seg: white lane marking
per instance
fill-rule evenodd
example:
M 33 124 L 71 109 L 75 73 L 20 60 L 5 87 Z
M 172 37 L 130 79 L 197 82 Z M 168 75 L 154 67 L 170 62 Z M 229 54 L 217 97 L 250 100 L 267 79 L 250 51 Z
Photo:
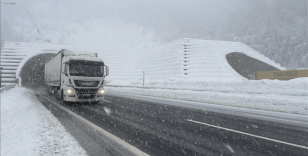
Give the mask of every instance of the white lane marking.
M 131 145 L 123 140 L 112 134 L 99 127 L 91 122 L 78 115 L 64 107 L 49 99 L 41 95 L 43 98 L 57 106 L 64 111 L 73 116 L 79 120 L 89 125 L 89 126 L 94 128 L 94 129 L 102 134 L 111 140 L 112 140 L 123 147 L 129 151 L 134 155 L 139 156 L 149 156 L 149 155 L 143 152 L 139 149 Z
M 297 147 L 301 148 L 308 149 L 308 147 L 300 145 L 295 144 L 282 141 L 274 139 L 269 138 L 256 135 L 243 132 L 235 130 L 222 127 L 209 124 L 205 123 L 192 120 L 188 119 L 186 119 L 187 121 L 200 124 L 205 125 L 212 127 L 213 127 L 220 129 L 224 129 L 225 130 L 234 132 L 247 135 L 250 136 L 263 139 L 271 141 L 280 143 L 288 145 Z
M 244 113 L 245 115 L 254 116 L 258 117 L 271 119 L 284 121 L 288 121 L 297 123 L 308 124 L 308 122 L 304 122 L 291 120 L 281 119 L 272 117 L 268 117 L 257 115 L 255 115 Z M 308 120 L 308 115 L 307 118 Z

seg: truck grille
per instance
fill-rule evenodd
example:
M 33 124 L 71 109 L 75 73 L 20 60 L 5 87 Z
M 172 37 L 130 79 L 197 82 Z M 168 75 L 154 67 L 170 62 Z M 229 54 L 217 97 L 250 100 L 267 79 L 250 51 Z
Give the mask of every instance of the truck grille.
M 93 99 L 95 96 L 97 92 L 97 89 L 76 89 L 75 87 L 75 89 L 78 99 Z
M 75 85 L 78 87 L 97 87 L 99 85 L 99 81 L 88 81 L 78 80 L 74 80 Z

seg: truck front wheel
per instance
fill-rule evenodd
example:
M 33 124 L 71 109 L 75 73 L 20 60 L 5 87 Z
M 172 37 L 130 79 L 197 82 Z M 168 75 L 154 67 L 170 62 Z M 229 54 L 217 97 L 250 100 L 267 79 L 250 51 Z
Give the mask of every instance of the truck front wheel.
M 62 102 L 63 103 L 65 103 L 64 98 L 63 90 L 62 89 L 60 99 Z

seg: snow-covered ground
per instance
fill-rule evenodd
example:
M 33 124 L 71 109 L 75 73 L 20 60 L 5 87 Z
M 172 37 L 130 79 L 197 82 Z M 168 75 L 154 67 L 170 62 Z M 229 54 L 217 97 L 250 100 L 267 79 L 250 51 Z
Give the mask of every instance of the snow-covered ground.
M 134 94 L 150 96 L 173 99 L 183 100 L 223 105 L 257 109 L 273 111 L 308 115 L 308 78 L 297 78 L 289 81 L 269 80 L 241 80 L 233 82 L 214 81 L 198 81 L 175 79 L 171 79 L 168 81 L 145 81 L 145 88 L 142 88 L 142 82 L 114 81 L 108 83 L 109 87 L 105 86 L 106 91 L 110 91 L 117 92 Z M 125 86 L 127 87 L 110 87 L 112 86 Z
M 31 156 L 42 155 L 46 156 L 51 155 L 61 155 L 82 156 L 87 155 L 85 151 L 53 115 L 38 101 L 32 92 L 24 88 L 17 87 L 1 93 L 1 155 L 6 156 Z

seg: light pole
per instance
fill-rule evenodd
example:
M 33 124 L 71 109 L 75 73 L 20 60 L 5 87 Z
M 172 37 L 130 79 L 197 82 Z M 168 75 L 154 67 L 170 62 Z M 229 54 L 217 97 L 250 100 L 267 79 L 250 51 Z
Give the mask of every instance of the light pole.
M 43 36 L 40 30 L 34 21 L 31 17 L 28 11 L 25 6 L 21 5 L 23 7 L 27 14 L 30 19 L 35 27 L 38 33 L 38 38 L 36 39 L 40 41 L 41 40 L 43 40 Z M 18 4 L 15 3 L 8 3 L 0 2 L 1 4 L 16 5 Z
M 305 45 L 306 53 L 308 53 L 308 0 L 306 2 L 306 30 Z M 307 64 L 308 61 L 304 61 L 306 62 L 306 69 L 308 66 L 308 62 Z
M 0 89 L 1 87 L 2 83 L 1 85 L 2 79 L 2 71 L 3 67 L 0 67 Z
M 299 46 L 299 69 L 301 69 L 301 50 Z

